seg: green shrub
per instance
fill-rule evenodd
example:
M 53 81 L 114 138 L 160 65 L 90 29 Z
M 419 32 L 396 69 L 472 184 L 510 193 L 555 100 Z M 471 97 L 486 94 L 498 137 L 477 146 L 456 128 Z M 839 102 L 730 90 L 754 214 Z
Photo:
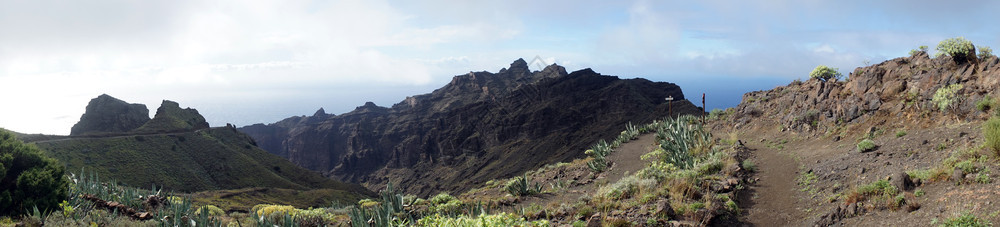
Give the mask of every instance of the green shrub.
M 964 213 L 957 217 L 947 219 L 940 225 L 946 227 L 981 227 L 992 226 L 992 223 L 969 213 Z
M 992 117 L 987 121 L 983 124 L 982 128 L 985 139 L 985 146 L 989 149 L 993 151 L 996 155 L 1000 156 L 1000 118 L 996 117 Z
M 946 55 L 951 56 L 956 63 L 963 63 L 967 58 L 974 57 L 975 51 L 975 47 L 972 42 L 967 40 L 963 37 L 959 37 L 955 38 L 952 38 L 941 41 L 935 49 L 939 52 L 935 55 L 940 56 Z
M 431 198 L 431 203 L 436 205 L 441 204 L 443 204 L 456 199 L 455 197 L 450 195 L 446 192 L 443 192 Z
M 199 214 L 203 212 L 203 210 L 207 210 L 210 216 L 221 216 L 225 215 L 225 211 L 218 207 L 213 205 L 206 205 L 199 208 L 195 211 L 195 214 Z
M 857 150 L 860 152 L 867 152 L 874 151 L 876 147 L 875 142 L 870 139 L 865 139 L 863 140 L 857 144 Z
M 985 59 L 986 58 L 993 57 L 992 50 L 989 46 L 983 46 L 979 47 L 979 55 L 978 53 L 979 58 Z
M 711 134 L 702 128 L 702 124 L 694 123 L 697 119 L 689 114 L 675 119 L 667 119 L 657 131 L 657 139 L 660 145 L 656 150 L 656 155 L 660 157 L 661 161 L 671 164 L 680 169 L 689 169 L 695 166 L 695 155 L 701 153 L 707 153 L 711 148 Z
M 949 105 L 955 101 L 956 97 L 956 93 L 964 87 L 963 85 L 959 84 L 953 84 L 940 88 L 936 91 L 932 99 L 932 101 L 941 111 L 945 111 Z
M 897 138 L 902 137 L 908 134 L 907 133 L 905 130 L 899 130 L 898 132 L 897 130 L 896 136 Z
M 66 199 L 69 182 L 64 176 L 65 172 L 63 165 L 51 158 L 44 156 L 41 150 L 33 145 L 25 144 L 8 131 L 0 128 L 0 216 L 19 216 L 28 210 L 36 208 L 43 211 L 53 211 L 58 209 L 60 202 Z
M 810 73 L 810 77 L 819 79 L 823 81 L 827 81 L 832 79 L 835 80 L 839 80 L 843 75 L 839 72 L 837 68 L 833 68 L 823 65 L 819 65 Z

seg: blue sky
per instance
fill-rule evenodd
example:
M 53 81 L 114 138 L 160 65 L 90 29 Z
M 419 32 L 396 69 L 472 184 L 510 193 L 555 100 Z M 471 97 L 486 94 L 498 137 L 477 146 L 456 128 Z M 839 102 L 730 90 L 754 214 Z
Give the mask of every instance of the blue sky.
M 907 55 L 908 51 L 924 44 L 932 48 L 942 39 L 963 36 L 979 45 L 997 45 L 1000 33 L 992 18 L 1000 4 L 994 1 L 546 1 L 388 1 L 384 0 L 346 1 L 164 1 L 26 1 L 0 0 L 0 91 L 7 98 L 0 100 L 0 127 L 27 133 L 67 134 L 90 99 L 105 93 L 130 102 L 144 103 L 153 113 L 163 99 L 178 101 L 183 106 L 198 109 L 213 125 L 269 123 L 294 115 L 308 115 L 320 107 L 337 115 L 369 101 L 388 107 L 409 95 L 426 93 L 469 71 L 496 71 L 518 58 L 533 60 L 537 55 L 547 62 L 561 64 L 571 71 L 590 67 L 601 74 L 678 83 L 691 99 L 707 92 L 709 109 L 735 106 L 744 92 L 771 88 L 804 78 L 819 63 L 839 68 L 845 74 L 857 67 Z

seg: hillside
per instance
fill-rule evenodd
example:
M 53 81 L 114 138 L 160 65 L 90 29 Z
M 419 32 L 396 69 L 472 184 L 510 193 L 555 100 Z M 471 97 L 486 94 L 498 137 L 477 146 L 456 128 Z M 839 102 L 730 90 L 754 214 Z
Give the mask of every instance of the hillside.
M 531 72 L 524 60 L 519 59 L 497 73 L 474 72 L 454 77 L 450 83 L 431 93 L 409 97 L 387 109 L 369 102 L 348 113 L 334 115 L 319 111 L 312 116 L 293 117 L 268 125 L 259 124 L 239 128 L 255 139 L 262 148 L 309 169 L 325 172 L 331 177 L 349 182 L 362 183 L 372 190 L 383 188 L 389 181 L 397 185 L 405 192 L 424 196 L 443 191 L 461 192 L 496 178 L 505 178 L 550 163 L 561 162 L 584 157 L 580 151 L 602 138 L 611 137 L 622 131 L 627 123 L 644 123 L 666 116 L 672 107 L 674 115 L 704 113 L 685 99 L 679 87 L 671 83 L 653 82 L 643 79 L 623 79 L 601 75 L 589 69 L 568 73 L 561 66 L 551 65 L 541 71 Z M 675 97 L 671 108 L 664 98 L 669 96 Z
M 259 187 L 304 191 L 323 189 L 324 196 L 332 200 L 351 202 L 375 195 L 359 185 L 342 183 L 325 177 L 315 172 L 299 167 L 288 161 L 258 148 L 250 137 L 230 126 L 214 128 L 209 128 L 197 111 L 189 108 L 183 110 L 173 101 L 165 101 L 155 117 L 133 132 L 84 136 L 54 137 L 35 135 L 20 135 L 45 151 L 46 155 L 61 161 L 70 172 L 95 173 L 103 177 L 118 179 L 121 183 L 135 187 L 148 188 L 153 185 L 169 190 L 188 193 L 210 190 L 237 189 Z M 319 201 L 322 206 L 328 202 Z
M 920 50 L 912 55 L 853 70 L 845 80 L 797 80 L 785 86 L 744 94 L 742 104 L 727 111 L 718 111 L 713 126 L 714 134 L 741 138 L 753 151 L 752 161 L 759 163 L 758 182 L 751 186 L 753 208 L 747 210 L 745 220 L 757 225 L 832 226 L 903 226 L 938 225 L 944 222 L 956 223 L 960 220 L 983 220 L 999 223 L 1000 185 L 993 172 L 1000 167 L 1000 154 L 986 145 L 990 138 L 984 131 L 989 131 L 989 120 L 997 114 L 996 92 L 1000 85 L 1000 66 L 995 56 L 958 60 L 948 56 L 932 58 Z

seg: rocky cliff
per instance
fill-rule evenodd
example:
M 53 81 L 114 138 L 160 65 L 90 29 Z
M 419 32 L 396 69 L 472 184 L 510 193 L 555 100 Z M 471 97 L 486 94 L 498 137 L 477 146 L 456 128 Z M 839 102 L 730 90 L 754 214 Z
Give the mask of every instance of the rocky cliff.
M 892 124 L 896 126 L 920 126 L 927 127 L 949 121 L 985 119 L 989 116 L 989 104 L 996 105 L 989 93 L 1000 87 L 1000 66 L 996 57 L 959 61 L 949 57 L 930 58 L 927 53 L 919 52 L 912 56 L 897 58 L 874 65 L 855 69 L 843 81 L 810 79 L 806 81 L 795 81 L 788 85 L 765 91 L 750 92 L 744 95 L 741 103 L 735 109 L 734 127 L 761 127 L 760 121 L 768 121 L 781 126 L 782 130 L 805 131 L 827 131 L 846 125 L 861 125 L 865 127 Z
M 704 112 L 686 100 L 677 84 L 662 82 L 653 82 L 643 79 L 624 79 L 601 75 L 589 69 L 568 73 L 561 66 L 551 65 L 541 71 L 531 72 L 524 60 L 519 59 L 497 73 L 477 72 L 456 76 L 447 85 L 428 94 L 409 97 L 387 109 L 369 102 L 343 115 L 330 115 L 320 110 L 312 116 L 292 117 L 270 125 L 256 124 L 239 129 L 253 137 L 261 148 L 282 156 L 301 166 L 326 173 L 333 178 L 364 184 L 371 188 L 382 188 L 388 182 L 393 182 L 408 193 L 423 195 L 444 191 L 462 191 L 494 178 L 509 177 L 544 164 L 584 157 L 582 150 L 599 139 L 612 137 L 622 131 L 628 122 L 643 123 L 668 116 L 668 105 L 663 97 L 675 96 L 672 108 L 675 114 L 685 113 L 698 114 Z
M 167 100 L 163 100 L 154 118 L 134 131 L 139 132 L 167 132 L 190 131 L 208 128 L 209 125 L 202 115 L 199 114 L 197 110 L 190 108 L 181 109 L 177 102 Z
M 70 135 L 100 134 L 109 133 L 118 133 L 127 132 L 138 128 L 150 120 L 149 115 L 149 111 L 145 105 L 141 104 L 131 104 L 113 97 L 106 94 L 102 94 L 89 102 L 84 113 L 81 117 L 79 122 L 72 127 Z

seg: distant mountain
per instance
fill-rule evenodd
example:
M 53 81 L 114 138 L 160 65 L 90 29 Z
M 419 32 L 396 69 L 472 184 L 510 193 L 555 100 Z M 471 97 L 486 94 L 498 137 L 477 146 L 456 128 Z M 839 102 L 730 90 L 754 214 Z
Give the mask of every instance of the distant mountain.
M 331 189 L 322 191 L 339 200 L 350 202 L 375 195 L 359 185 L 342 183 L 325 177 L 320 174 L 300 167 L 286 160 L 258 148 L 250 137 L 238 131 L 232 126 L 209 128 L 203 117 L 194 109 L 181 109 L 176 102 L 165 100 L 154 118 L 132 131 L 74 136 L 19 135 L 25 140 L 33 143 L 45 151 L 48 156 L 58 159 L 67 166 L 67 171 L 76 172 L 98 173 L 101 177 L 109 177 L 131 186 L 147 188 L 153 185 L 180 192 L 193 192 L 209 190 L 237 189 L 255 187 L 278 188 L 298 190 Z M 78 125 L 95 125 L 88 121 L 88 114 L 113 111 L 88 106 L 88 111 Z M 95 100 L 117 100 L 105 94 Z
M 323 172 L 336 179 L 363 184 L 372 189 L 382 188 L 388 181 L 398 185 L 407 193 L 427 195 L 441 191 L 459 191 L 471 188 L 490 179 L 509 177 L 545 164 L 585 157 L 582 151 L 600 138 L 609 138 L 622 131 L 628 122 L 639 124 L 666 117 L 670 106 L 664 98 L 673 96 L 672 110 L 674 114 L 704 114 L 702 110 L 684 99 L 681 89 L 676 84 L 638 79 L 624 79 L 601 75 L 587 68 L 568 74 L 562 66 L 552 65 L 540 71 L 530 72 L 524 59 L 519 59 L 497 73 L 476 72 L 455 76 L 451 82 L 431 93 L 409 97 L 389 108 L 377 106 L 370 102 L 342 115 L 328 114 L 321 110 L 310 116 L 291 117 L 272 124 L 255 124 L 238 129 L 253 137 L 261 148 L 284 157 L 301 166 Z

